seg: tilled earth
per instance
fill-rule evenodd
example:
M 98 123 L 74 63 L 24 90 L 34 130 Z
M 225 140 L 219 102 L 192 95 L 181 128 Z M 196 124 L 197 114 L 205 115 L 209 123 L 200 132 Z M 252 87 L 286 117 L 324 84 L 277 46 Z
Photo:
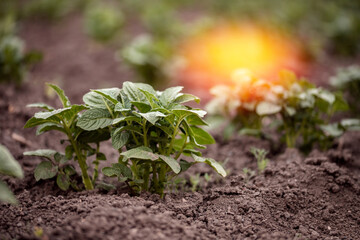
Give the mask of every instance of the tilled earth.
M 355 239 L 360 239 L 360 132 L 346 133 L 328 152 L 313 151 L 309 156 L 304 156 L 294 149 L 283 149 L 277 152 L 271 151 L 269 164 L 266 170 L 262 173 L 250 178 L 243 174 L 244 167 L 256 170 L 256 161 L 249 153 L 249 149 L 254 146 L 270 150 L 271 146 L 269 142 L 249 137 L 238 137 L 226 142 L 216 135 L 217 143 L 206 150 L 205 155 L 224 162 L 230 176 L 224 179 L 217 178 L 211 169 L 205 166 L 195 166 L 190 173 L 211 174 L 212 178 L 208 181 L 202 180 L 199 192 L 193 192 L 188 190 L 169 193 L 161 200 L 157 195 L 143 194 L 139 196 L 129 196 L 124 189 L 113 190 L 107 193 L 100 190 L 79 193 L 71 191 L 62 192 L 50 181 L 35 182 L 32 172 L 41 159 L 22 156 L 22 152 L 42 148 L 54 148 L 60 151 L 62 146 L 57 143 L 61 136 L 51 133 L 36 137 L 34 129 L 22 129 L 25 123 L 35 111 L 25 108 L 25 104 L 35 102 L 59 104 L 44 91 L 43 82 L 55 80 L 59 74 L 63 77 L 58 83 L 64 87 L 71 100 L 75 99 L 75 103 L 80 103 L 82 94 L 90 88 L 113 86 L 119 87 L 131 75 L 116 67 L 118 63 L 113 58 L 113 50 L 100 47 L 89 42 L 77 29 L 82 20 L 76 16 L 72 16 L 57 26 L 48 27 L 45 23 L 31 22 L 23 27 L 22 36 L 29 41 L 30 46 L 39 48 L 45 52 L 44 61 L 33 70 L 30 80 L 20 88 L 10 85 L 0 85 L 0 144 L 7 146 L 24 169 L 25 176 L 23 180 L 4 178 L 14 191 L 19 201 L 19 205 L 15 206 L 0 203 L 0 239 L 108 239 Z M 311 69 L 319 84 L 326 86 L 326 78 L 335 71 L 331 64 L 325 63 Z M 115 156 L 105 149 L 111 158 Z M 183 177 L 189 181 L 189 173 Z
M 348 134 L 345 138 L 344 150 L 332 150 L 326 153 L 313 152 L 309 157 L 303 157 L 294 149 L 288 149 L 282 154 L 272 158 L 266 171 L 248 180 L 241 172 L 240 168 L 234 167 L 231 176 L 222 181 L 211 182 L 199 192 L 186 192 L 167 194 L 163 200 L 156 195 L 145 194 L 135 197 L 115 191 L 105 194 L 98 190 L 80 193 L 70 192 L 64 194 L 57 192 L 53 183 L 40 182 L 27 189 L 21 190 L 18 194 L 19 206 L 1 205 L 0 236 L 5 239 L 22 238 L 29 239 L 34 238 L 35 229 L 44 229 L 43 239 L 200 239 L 358 239 L 360 235 L 360 198 L 359 171 L 350 152 L 360 141 L 360 135 Z M 228 169 L 234 162 L 240 167 L 239 161 L 250 166 L 255 165 L 244 149 L 251 146 L 239 140 L 216 148 L 217 155 L 228 154 L 227 146 L 233 149 L 232 157 L 227 164 Z M 215 149 L 209 150 L 208 155 Z

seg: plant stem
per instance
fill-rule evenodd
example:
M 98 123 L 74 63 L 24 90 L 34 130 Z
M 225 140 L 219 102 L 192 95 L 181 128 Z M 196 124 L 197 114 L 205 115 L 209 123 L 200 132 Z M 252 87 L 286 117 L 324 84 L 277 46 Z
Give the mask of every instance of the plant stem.
M 98 172 L 99 162 L 98 157 L 96 156 L 96 160 L 94 162 L 95 168 L 94 166 L 93 180 L 92 178 L 93 183 L 97 180 L 98 176 Z M 99 153 L 99 149 L 100 147 L 99 143 L 97 143 L 96 155 Z
M 178 129 L 183 119 L 183 118 L 179 120 L 175 127 L 172 137 L 168 150 L 167 154 L 170 155 L 171 152 L 173 147 L 173 144 L 175 140 L 176 134 L 177 136 Z
M 160 166 L 159 175 L 159 191 L 158 193 L 160 194 L 161 198 L 163 197 L 164 193 L 165 184 L 166 180 L 166 170 L 167 166 L 165 164 L 161 164 Z
M 147 147 L 148 147 L 149 143 L 148 145 L 147 136 L 147 132 L 146 123 L 146 119 L 144 119 L 143 126 L 143 135 L 144 133 L 143 137 L 144 141 L 144 146 Z
M 145 167 L 143 179 L 144 181 L 142 188 L 142 190 L 146 191 L 148 190 L 149 182 L 150 168 L 149 164 L 146 164 Z
M 94 188 L 91 180 L 88 174 L 87 169 L 86 159 L 83 158 L 83 155 L 78 147 L 77 143 L 75 141 L 72 136 L 72 134 L 68 126 L 64 123 L 64 128 L 66 131 L 68 138 L 70 141 L 73 147 L 78 160 L 79 165 L 82 173 L 82 179 L 86 190 L 93 190 Z
M 156 163 L 153 163 L 152 165 L 153 179 L 153 183 L 155 192 L 159 191 L 158 190 L 158 181 L 156 167 Z

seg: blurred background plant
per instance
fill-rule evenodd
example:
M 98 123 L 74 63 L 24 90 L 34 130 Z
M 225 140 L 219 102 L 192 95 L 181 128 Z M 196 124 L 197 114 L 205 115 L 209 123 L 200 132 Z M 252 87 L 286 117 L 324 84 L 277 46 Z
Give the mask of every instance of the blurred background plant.
M 358 65 L 354 65 L 343 68 L 339 68 L 337 71 L 336 75 L 331 77 L 330 80 L 330 84 L 335 88 L 339 90 L 344 92 L 346 100 L 348 101 L 350 108 L 355 116 L 359 117 L 360 115 L 359 96 L 360 98 L 360 66 Z
M 114 38 L 119 34 L 122 27 L 124 23 L 124 18 L 120 8 L 115 5 L 111 4 L 105 4 L 98 1 L 94 2 L 88 6 L 85 12 L 85 30 L 88 35 L 97 41 L 105 43 L 109 42 L 110 40 Z
M 294 73 L 289 71 L 281 71 L 278 79 L 270 81 L 255 77 L 248 71 L 241 69 L 233 73 L 233 84 L 216 86 L 210 90 L 214 95 L 214 99 L 207 105 L 207 109 L 210 115 L 208 121 L 213 122 L 212 127 L 218 128 L 220 122 L 224 128 L 224 135 L 227 140 L 235 133 L 259 136 L 273 141 L 271 135 L 266 134 L 265 130 L 276 126 L 276 131 L 281 134 L 281 140 L 290 148 L 298 147 L 307 154 L 315 145 L 321 149 L 326 149 L 330 147 L 335 139 L 343 134 L 346 130 L 351 129 L 359 125 L 358 119 L 344 119 L 339 122 L 331 123 L 331 119 L 335 113 L 348 110 L 348 106 L 341 93 L 337 92 L 332 92 L 316 86 L 305 79 L 298 79 Z
M 360 5 L 359 1 L 330 0 L 326 1 L 298 0 L 291 1 L 279 0 L 268 1 L 264 0 L 247 1 L 243 0 L 208 0 L 196 2 L 191 1 L 159 0 L 142 1 L 138 0 L 30 0 L 26 1 L 16 0 L 2 0 L 0 4 L 0 16 L 1 20 L 6 15 L 12 15 L 16 25 L 29 18 L 40 18 L 59 22 L 70 14 L 78 14 L 83 16 L 83 28 L 88 36 L 103 44 L 111 44 L 113 48 L 121 49 L 115 53 L 137 76 L 137 80 L 160 86 L 167 84 L 174 79 L 174 75 L 183 73 L 176 72 L 178 65 L 190 64 L 179 52 L 185 40 L 190 40 L 200 32 L 215 28 L 225 23 L 236 23 L 241 27 L 249 24 L 255 28 L 266 29 L 280 36 L 292 38 L 287 40 L 296 43 L 302 52 L 301 61 L 312 59 L 324 59 L 327 55 L 350 56 L 358 54 L 360 49 Z M 293 52 L 287 52 L 289 58 L 293 57 Z M 239 66 L 235 68 L 243 68 L 247 66 Z M 203 53 L 199 52 L 198 57 Z

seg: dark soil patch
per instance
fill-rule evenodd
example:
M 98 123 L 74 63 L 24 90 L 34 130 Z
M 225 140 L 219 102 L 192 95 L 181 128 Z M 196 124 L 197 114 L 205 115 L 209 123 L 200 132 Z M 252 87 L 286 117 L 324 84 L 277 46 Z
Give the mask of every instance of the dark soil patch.
M 33 70 L 29 80 L 20 88 L 10 85 L 0 85 L 0 144 L 7 146 L 25 170 L 25 180 L 5 179 L 17 195 L 19 206 L 0 204 L 0 239 L 35 239 L 35 229 L 41 229 L 45 232 L 40 239 L 301 239 L 360 239 L 360 148 L 360 133 L 346 133 L 331 150 L 323 153 L 314 150 L 308 157 L 304 157 L 295 150 L 288 149 L 282 154 L 270 154 L 271 161 L 265 172 L 249 179 L 241 172 L 244 167 L 256 169 L 256 163 L 248 151 L 253 146 L 269 149 L 272 147 L 268 142 L 248 137 L 235 138 L 228 142 L 223 142 L 217 137 L 218 143 L 212 146 L 206 151 L 206 155 L 221 161 L 227 161 L 226 168 L 231 170 L 229 177 L 222 180 L 214 176 L 210 182 L 202 182 L 200 192 L 186 192 L 170 193 L 162 200 L 156 195 L 143 194 L 137 197 L 130 196 L 119 190 L 107 193 L 97 190 L 79 193 L 71 192 L 62 192 L 55 187 L 53 182 L 35 182 L 32 173 L 40 159 L 22 157 L 24 151 L 42 148 L 53 148 L 61 150 L 58 141 L 62 136 L 51 133 L 36 137 L 34 128 L 23 130 L 23 126 L 35 111 L 24 107 L 27 103 L 44 102 L 51 104 L 58 104 L 54 99 L 44 93 L 43 82 L 52 81 L 60 76 L 62 80 L 58 80 L 74 103 L 79 103 L 83 94 L 91 88 L 120 86 L 123 81 L 131 79 L 132 74 L 120 67 L 113 57 L 113 49 L 94 45 L 80 30 L 81 17 L 71 16 L 55 26 L 45 22 L 30 22 L 23 26 L 22 36 L 28 40 L 28 45 L 44 51 L 45 60 Z M 326 79 L 334 71 L 333 67 L 325 69 L 323 63 L 312 67 L 311 75 L 316 77 L 322 85 L 326 86 Z M 195 173 L 214 173 L 211 169 L 205 166 L 198 166 L 191 171 Z M 337 66 L 340 62 L 332 61 L 331 66 Z

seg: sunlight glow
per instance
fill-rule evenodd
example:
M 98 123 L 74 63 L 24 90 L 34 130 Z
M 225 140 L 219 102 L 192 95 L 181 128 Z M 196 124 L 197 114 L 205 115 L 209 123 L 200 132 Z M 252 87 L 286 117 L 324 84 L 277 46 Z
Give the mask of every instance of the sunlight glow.
M 285 68 L 295 70 L 300 67 L 300 52 L 296 44 L 292 40 L 275 33 L 267 31 L 247 25 L 231 25 L 229 26 L 220 26 L 189 39 L 183 43 L 179 49 L 179 55 L 183 57 L 185 64 L 181 74 L 181 78 L 185 78 L 185 82 L 194 77 L 203 82 L 201 85 L 210 86 L 230 81 L 233 71 L 240 68 L 247 68 L 257 76 L 271 79 L 272 77 L 277 76 L 278 71 Z M 190 84 L 200 84 L 190 80 Z

